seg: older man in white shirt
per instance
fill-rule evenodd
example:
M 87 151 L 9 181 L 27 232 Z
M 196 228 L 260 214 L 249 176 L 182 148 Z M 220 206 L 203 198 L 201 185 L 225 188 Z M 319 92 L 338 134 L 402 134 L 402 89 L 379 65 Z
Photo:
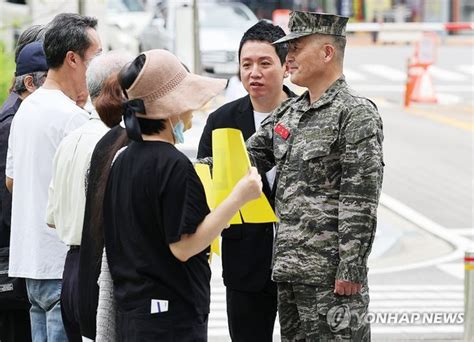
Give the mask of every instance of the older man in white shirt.
M 90 119 L 82 126 L 72 132 L 64 138 L 58 148 L 53 161 L 53 171 L 49 191 L 48 204 L 46 214 L 46 222 L 48 226 L 56 228 L 59 237 L 69 247 L 64 268 L 61 298 L 63 320 L 69 327 L 70 332 L 74 333 L 75 339 L 80 340 L 81 336 L 79 317 L 79 309 L 78 280 L 80 249 L 86 199 L 87 177 L 92 153 L 96 144 L 109 129 L 101 120 L 96 111 L 92 107 Z M 88 89 L 93 104 L 100 93 L 103 83 L 111 74 L 119 71 L 131 58 L 126 54 L 118 52 L 110 52 L 96 57 L 92 61 L 87 70 L 86 76 Z
M 52 341 L 57 342 L 68 341 L 67 332 L 62 320 L 60 297 L 66 247 L 59 239 L 56 233 L 47 227 L 44 220 L 48 194 L 48 186 L 51 179 L 53 157 L 61 140 L 69 133 L 88 121 L 88 114 L 76 105 L 77 96 L 86 88 L 85 72 L 90 61 L 101 49 L 101 43 L 96 29 L 97 19 L 70 13 L 60 13 L 50 22 L 44 38 L 43 46 L 49 70 L 44 84 L 23 101 L 13 120 L 10 131 L 5 175 L 7 188 L 12 191 L 12 208 L 10 246 L 9 276 L 25 278 L 29 300 L 32 305 L 30 311 L 32 337 L 34 341 Z

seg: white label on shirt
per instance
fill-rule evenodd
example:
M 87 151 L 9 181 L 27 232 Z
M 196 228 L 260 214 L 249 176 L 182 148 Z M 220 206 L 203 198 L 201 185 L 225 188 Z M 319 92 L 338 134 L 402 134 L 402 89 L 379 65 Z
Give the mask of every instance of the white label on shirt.
M 168 300 L 164 300 L 152 299 L 151 302 L 151 314 L 155 313 L 166 312 L 168 311 Z

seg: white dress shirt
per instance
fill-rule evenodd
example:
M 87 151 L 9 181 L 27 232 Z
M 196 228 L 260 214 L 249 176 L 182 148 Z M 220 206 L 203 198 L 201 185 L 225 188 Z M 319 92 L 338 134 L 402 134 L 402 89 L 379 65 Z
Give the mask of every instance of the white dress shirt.
M 80 245 L 83 227 L 86 196 L 86 184 L 88 171 L 92 154 L 96 144 L 109 129 L 100 119 L 96 112 L 92 111 L 89 121 L 71 133 L 63 139 L 54 157 L 52 178 L 49 186 L 48 203 L 46 214 L 46 223 L 55 227 L 60 238 L 66 245 Z

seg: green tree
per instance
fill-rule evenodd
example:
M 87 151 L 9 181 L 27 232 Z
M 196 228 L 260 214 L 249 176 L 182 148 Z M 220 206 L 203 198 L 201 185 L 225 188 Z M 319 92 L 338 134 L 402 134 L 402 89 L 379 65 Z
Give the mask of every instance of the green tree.
M 4 45 L 0 40 L 0 107 L 8 96 L 14 74 L 15 68 L 14 58 L 12 53 L 7 53 L 5 50 Z

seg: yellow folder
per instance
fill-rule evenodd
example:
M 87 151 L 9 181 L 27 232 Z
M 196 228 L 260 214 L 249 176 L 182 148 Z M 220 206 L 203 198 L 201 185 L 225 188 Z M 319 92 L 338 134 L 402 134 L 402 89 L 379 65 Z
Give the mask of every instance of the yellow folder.
M 213 194 L 216 206 L 220 204 L 230 193 L 235 185 L 248 171 L 251 165 L 241 131 L 237 129 L 224 128 L 226 129 L 217 129 L 212 132 L 213 150 L 213 176 L 212 180 L 213 190 Z M 243 222 L 250 223 L 256 223 L 277 222 L 277 218 L 267 199 L 263 193 L 258 199 L 249 202 L 241 208 L 239 212 L 231 219 L 230 224 L 239 224 Z

